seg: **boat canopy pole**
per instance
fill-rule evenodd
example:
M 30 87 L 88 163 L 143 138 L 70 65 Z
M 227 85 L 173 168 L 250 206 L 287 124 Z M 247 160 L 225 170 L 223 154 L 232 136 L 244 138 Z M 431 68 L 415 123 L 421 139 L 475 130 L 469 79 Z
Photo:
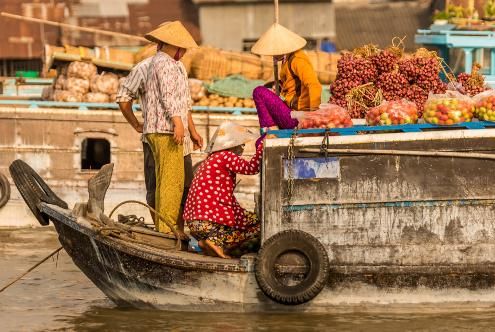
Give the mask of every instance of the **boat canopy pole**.
M 274 72 L 275 90 L 277 95 L 280 96 L 280 86 L 278 68 L 278 61 L 277 61 L 274 56 L 273 62 L 274 68 Z M 279 23 L 279 5 L 278 0 L 274 0 L 275 12 L 275 23 Z
M 0 15 L 4 17 L 41 24 L 45 24 L 73 30 L 78 30 L 86 32 L 98 34 L 102 35 L 106 35 L 115 37 L 131 39 L 144 42 L 150 42 L 143 37 L 123 33 L 115 32 L 93 28 L 84 27 L 53 21 L 42 19 L 35 18 L 3 12 L 1 12 Z

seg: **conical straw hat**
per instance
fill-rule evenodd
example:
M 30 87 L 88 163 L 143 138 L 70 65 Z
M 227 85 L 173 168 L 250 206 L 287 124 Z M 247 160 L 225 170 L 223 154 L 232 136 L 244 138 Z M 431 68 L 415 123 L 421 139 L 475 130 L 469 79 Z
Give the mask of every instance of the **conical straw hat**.
M 175 21 L 173 22 L 167 22 L 162 24 L 156 29 L 152 31 L 145 35 L 145 38 L 151 41 L 156 43 L 161 42 L 168 44 L 186 49 L 191 48 L 197 48 L 198 46 L 194 39 L 180 21 Z
M 278 23 L 274 23 L 259 39 L 251 49 L 253 54 L 273 56 L 279 55 L 288 54 L 303 48 L 307 44 L 306 40 Z
M 206 151 L 208 153 L 229 149 L 241 145 L 258 138 L 258 136 L 247 129 L 247 128 L 230 121 L 222 122 L 215 132 L 209 145 Z

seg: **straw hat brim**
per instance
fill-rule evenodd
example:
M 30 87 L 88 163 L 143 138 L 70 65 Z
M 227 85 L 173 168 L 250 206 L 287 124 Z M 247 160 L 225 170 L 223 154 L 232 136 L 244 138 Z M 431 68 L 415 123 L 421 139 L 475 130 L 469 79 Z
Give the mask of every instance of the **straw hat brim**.
M 259 39 L 251 49 L 252 53 L 260 55 L 273 56 L 288 54 L 303 48 L 307 42 L 306 40 L 278 23 L 274 23 Z
M 215 132 L 209 145 L 206 151 L 207 153 L 211 153 L 232 148 L 249 142 L 254 140 L 258 138 L 258 136 L 245 127 L 229 121 L 225 121 L 219 126 Z
M 157 43 L 161 42 L 178 47 L 186 49 L 197 48 L 198 46 L 194 39 L 181 22 L 177 21 L 163 24 L 156 29 L 150 32 L 144 36 L 147 40 Z

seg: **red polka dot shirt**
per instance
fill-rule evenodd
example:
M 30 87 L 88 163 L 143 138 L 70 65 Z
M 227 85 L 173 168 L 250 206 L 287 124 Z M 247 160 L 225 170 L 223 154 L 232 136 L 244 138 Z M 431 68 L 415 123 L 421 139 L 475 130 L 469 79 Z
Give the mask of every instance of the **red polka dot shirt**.
M 244 213 L 244 209 L 240 206 L 235 197 L 234 192 L 236 181 L 236 174 L 253 175 L 259 173 L 263 148 L 263 144 L 259 144 L 255 155 L 248 161 L 229 151 L 225 150 L 214 153 L 205 160 L 198 169 L 192 182 L 186 203 L 183 216 L 186 221 L 200 220 L 213 222 L 235 228 L 244 229 L 248 221 Z

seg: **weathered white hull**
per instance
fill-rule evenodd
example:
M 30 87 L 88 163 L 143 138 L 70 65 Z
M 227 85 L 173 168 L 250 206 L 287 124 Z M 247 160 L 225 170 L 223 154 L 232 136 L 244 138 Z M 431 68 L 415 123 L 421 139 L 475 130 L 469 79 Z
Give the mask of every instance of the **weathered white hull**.
M 14 106 L 0 106 L 0 172 L 11 180 L 11 197 L 7 205 L 0 209 L 0 227 L 22 227 L 39 226 L 20 196 L 10 177 L 8 167 L 15 159 L 22 159 L 35 169 L 58 195 L 71 206 L 78 202 L 87 200 L 87 180 L 95 174 L 97 170 L 82 170 L 81 157 L 83 141 L 89 138 L 106 139 L 110 144 L 110 161 L 115 164 L 114 176 L 106 203 L 106 210 L 110 211 L 116 205 L 125 200 L 134 200 L 145 201 L 142 145 L 139 134 L 132 129 L 118 110 L 81 110 L 70 108 L 31 108 Z M 221 121 L 234 119 L 239 123 L 257 130 L 258 123 L 256 115 L 235 115 L 231 113 L 204 113 L 194 113 L 195 123 L 206 144 L 216 128 Z M 240 199 L 252 203 L 253 192 L 259 191 L 259 182 L 257 177 L 240 177 L 242 181 L 237 188 Z M 117 213 L 132 214 L 149 217 L 148 211 L 139 205 L 123 206 Z M 193 155 L 193 164 L 201 161 L 205 155 L 196 151 Z M 245 207 L 253 209 L 255 203 Z M 140 112 L 136 116 L 142 118 Z

